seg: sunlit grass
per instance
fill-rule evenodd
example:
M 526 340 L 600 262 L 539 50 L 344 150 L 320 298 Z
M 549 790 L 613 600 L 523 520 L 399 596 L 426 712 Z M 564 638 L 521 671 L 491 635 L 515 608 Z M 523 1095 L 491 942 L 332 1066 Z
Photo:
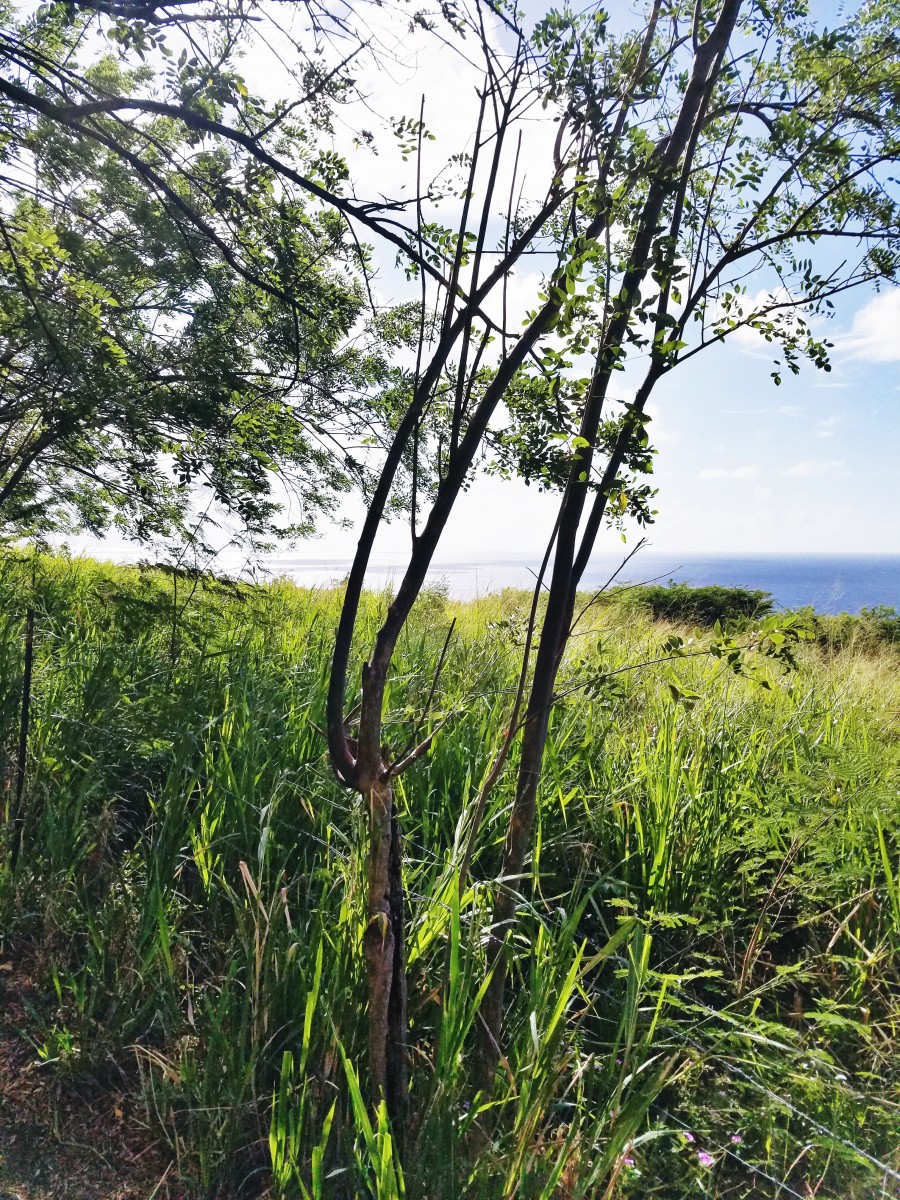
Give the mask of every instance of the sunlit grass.
M 93 563 L 5 558 L 0 565 L 0 741 L 12 774 L 21 699 L 22 628 L 29 604 L 38 615 L 26 801 L 17 815 L 9 786 L 0 900 L 4 948 L 29 961 L 41 990 L 27 1032 L 38 1058 L 66 1073 L 124 1068 L 141 1096 L 149 1126 L 167 1143 L 188 1195 L 475 1197 L 893 1195 L 900 1180 L 897 951 L 900 944 L 900 675 L 896 650 L 848 637 L 844 648 L 807 647 L 794 674 L 768 669 L 769 690 L 705 657 L 675 663 L 679 678 L 700 699 L 676 703 L 660 666 L 628 671 L 588 694 L 575 689 L 555 709 L 529 878 L 521 882 L 519 951 L 497 1090 L 489 1100 L 472 1094 L 468 1068 L 483 968 L 483 937 L 511 792 L 515 755 L 478 828 L 471 874 L 460 890 L 458 874 L 479 788 L 508 724 L 528 597 L 508 592 L 464 605 L 427 592 L 402 639 L 388 697 L 387 734 L 399 752 L 415 734 L 451 621 L 454 635 L 426 728 L 445 721 L 429 756 L 399 782 L 410 912 L 410 1121 L 404 1139 L 366 1106 L 361 939 L 364 819 L 358 799 L 333 781 L 320 731 L 339 591 L 216 585 Z M 632 607 L 596 606 L 582 622 L 559 687 L 655 658 L 668 631 Z M 371 636 L 388 598 L 368 596 L 361 621 Z M 8 851 L 20 830 L 23 849 L 13 867 Z

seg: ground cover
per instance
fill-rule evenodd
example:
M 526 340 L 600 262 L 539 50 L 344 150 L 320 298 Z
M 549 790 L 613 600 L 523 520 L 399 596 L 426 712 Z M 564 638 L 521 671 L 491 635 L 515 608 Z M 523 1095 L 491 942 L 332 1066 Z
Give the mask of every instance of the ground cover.
M 461 890 L 458 876 L 479 787 L 504 733 L 528 603 L 518 592 L 457 605 L 436 589 L 423 596 L 403 641 L 387 701 L 392 743 L 413 740 L 452 621 L 448 658 L 425 727 L 445 722 L 429 754 L 400 781 L 410 925 L 410 1120 L 403 1146 L 361 1105 L 354 1065 L 365 1061 L 361 960 L 364 813 L 331 776 L 320 727 L 339 590 L 303 591 L 283 582 L 260 588 L 86 562 L 6 557 L 0 563 L 0 744 L 5 762 L 0 905 L 3 1070 L 0 1074 L 0 1184 L 31 1200 L 53 1195 L 395 1197 L 869 1197 L 900 1194 L 900 860 L 900 654 L 871 620 L 822 625 L 791 674 L 764 664 L 756 680 L 733 674 L 721 660 L 701 657 L 624 670 L 660 657 L 673 631 L 702 649 L 710 633 L 656 621 L 633 593 L 590 609 L 579 627 L 555 711 L 530 876 L 521 883 L 520 955 L 499 1083 L 490 1102 L 473 1095 L 467 1069 L 488 914 L 511 784 L 501 779 L 475 839 L 471 873 Z M 27 776 L 17 801 L 26 611 L 36 612 Z M 361 643 L 373 634 L 387 597 L 367 596 Z M 110 1167 L 65 1167 L 76 1142 Z M 34 1182 L 35 1161 L 58 1164 Z

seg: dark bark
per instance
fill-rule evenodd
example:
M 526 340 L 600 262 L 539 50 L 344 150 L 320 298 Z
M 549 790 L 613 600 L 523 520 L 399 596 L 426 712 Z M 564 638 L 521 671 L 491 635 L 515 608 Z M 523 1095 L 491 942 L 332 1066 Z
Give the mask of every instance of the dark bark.
M 353 621 L 342 612 L 341 627 L 345 635 L 333 666 L 329 734 L 333 733 L 332 752 L 341 775 L 369 799 L 370 833 L 368 920 L 364 941 L 369 993 L 369 1056 L 374 1100 L 384 1097 L 390 1110 L 402 1111 L 406 1095 L 389 1097 L 389 1061 L 392 1079 L 402 1078 L 405 1035 L 405 1021 L 400 1045 L 393 1036 L 389 1012 L 395 981 L 394 960 L 403 962 L 402 920 L 395 926 L 391 908 L 390 833 L 393 815 L 389 768 L 381 745 L 383 700 L 386 677 L 396 642 L 424 581 L 432 556 L 489 420 L 513 374 L 539 335 L 542 325 L 524 336 L 520 347 L 500 369 L 493 385 L 462 438 L 453 468 L 442 482 L 426 525 L 416 541 L 407 571 L 377 637 L 373 655 L 363 671 L 359 733 L 356 757 L 351 757 L 338 700 L 342 703 L 346 665 Z M 355 564 L 354 588 L 361 590 L 366 564 Z M 399 911 L 402 916 L 402 886 L 395 871 L 394 892 L 399 894 Z M 550 308 L 544 320 L 550 321 Z
M 402 1131 L 406 1100 L 406 996 L 403 895 L 399 823 L 393 812 L 393 793 L 389 782 L 377 780 L 369 790 L 369 845 L 367 922 L 363 942 L 367 971 L 369 1006 L 369 1055 L 372 1097 L 376 1104 L 384 1100 L 395 1130 Z
M 0 488 L 0 507 L 11 497 L 22 482 L 26 474 L 42 453 L 52 445 L 55 439 L 55 434 L 45 430 L 38 438 L 33 446 L 23 455 L 13 471 Z

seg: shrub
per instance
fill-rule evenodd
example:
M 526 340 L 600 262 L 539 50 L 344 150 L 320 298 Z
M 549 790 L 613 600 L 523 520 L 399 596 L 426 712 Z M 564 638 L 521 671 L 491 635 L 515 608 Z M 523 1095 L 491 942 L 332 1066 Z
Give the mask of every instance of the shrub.
M 894 606 L 878 605 L 871 608 L 862 608 L 860 616 L 874 626 L 882 640 L 895 645 L 900 645 L 900 615 Z
M 760 590 L 720 586 L 698 586 L 672 581 L 667 586 L 649 585 L 627 590 L 631 601 L 650 610 L 654 618 L 682 623 L 712 626 L 718 621 L 734 626 L 744 625 L 748 620 L 771 613 L 774 602 L 770 593 Z M 627 589 L 617 589 L 615 594 L 624 595 Z

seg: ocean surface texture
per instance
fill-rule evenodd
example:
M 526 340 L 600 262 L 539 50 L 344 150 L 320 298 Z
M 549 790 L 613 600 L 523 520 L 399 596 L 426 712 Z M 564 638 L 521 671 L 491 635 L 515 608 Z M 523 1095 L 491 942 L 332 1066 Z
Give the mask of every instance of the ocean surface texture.
M 648 550 L 638 553 L 616 577 L 616 583 L 677 580 L 697 585 L 715 584 L 760 589 L 772 594 L 778 607 L 793 608 L 812 605 L 819 613 L 857 612 L 862 608 L 885 604 L 900 609 L 900 555 L 782 555 L 733 557 L 692 553 L 664 554 Z M 509 560 L 436 562 L 427 580 L 433 584 L 444 583 L 452 595 L 467 598 L 510 587 L 527 588 L 533 586 L 536 564 L 522 559 Z M 324 586 L 341 580 L 349 570 L 349 560 L 287 556 L 271 560 L 270 568 L 305 585 Z M 597 555 L 584 577 L 584 590 L 600 588 L 620 566 L 623 556 Z M 399 582 L 403 565 L 395 559 L 384 558 L 373 563 L 368 579 L 369 586 L 376 587 Z

